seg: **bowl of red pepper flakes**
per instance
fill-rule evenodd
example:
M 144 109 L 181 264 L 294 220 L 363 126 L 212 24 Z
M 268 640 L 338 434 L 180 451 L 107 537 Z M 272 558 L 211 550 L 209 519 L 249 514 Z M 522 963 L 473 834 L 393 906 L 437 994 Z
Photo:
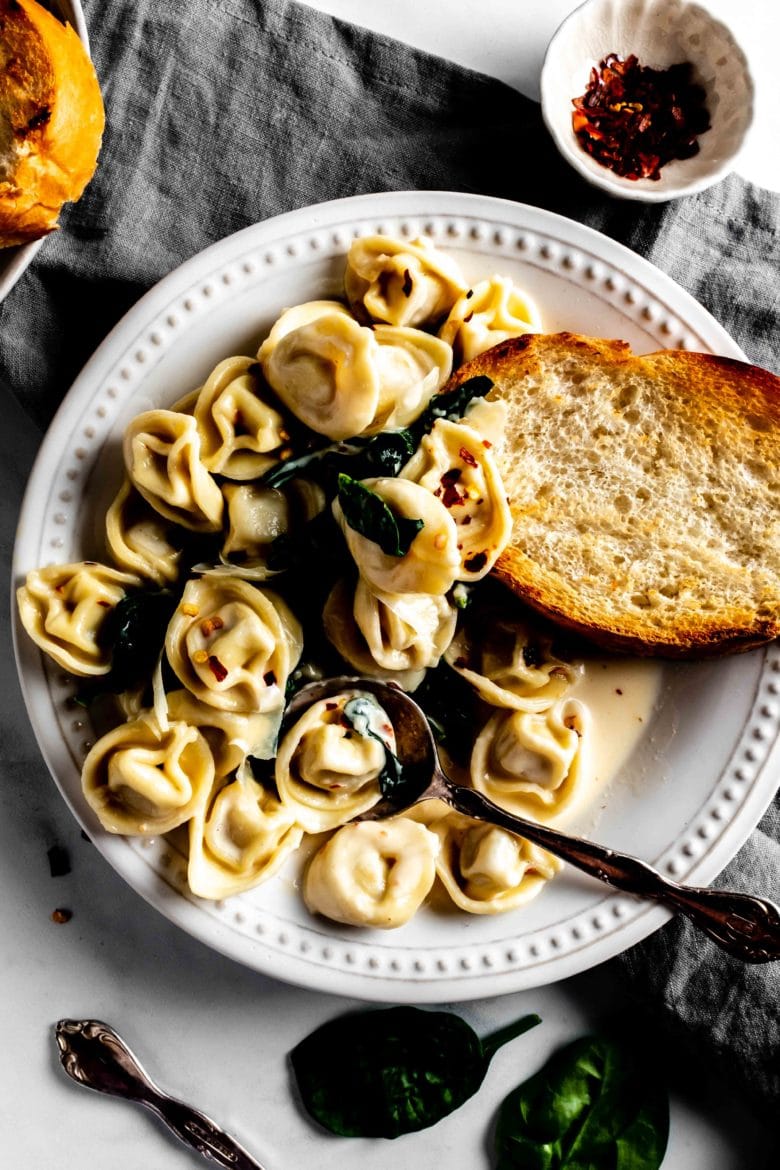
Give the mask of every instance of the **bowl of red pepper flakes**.
M 588 0 L 561 25 L 549 45 L 541 76 L 542 110 L 548 128 L 562 155 L 590 182 L 621 198 L 660 202 L 705 189 L 731 171 L 746 140 L 753 116 L 753 83 L 747 59 L 729 29 L 698 4 L 682 0 Z

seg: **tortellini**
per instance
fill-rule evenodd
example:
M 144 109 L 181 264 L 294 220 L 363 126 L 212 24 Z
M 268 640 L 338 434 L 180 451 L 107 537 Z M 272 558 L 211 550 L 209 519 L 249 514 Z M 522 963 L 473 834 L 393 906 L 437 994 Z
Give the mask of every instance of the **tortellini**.
M 497 914 L 524 904 L 537 895 L 543 887 L 561 868 L 561 863 L 545 850 L 502 828 L 454 812 L 433 821 L 429 828 L 439 837 L 440 847 L 436 863 L 436 874 L 453 902 L 467 912 L 477 914 Z
M 108 673 L 111 668 L 110 652 L 101 637 L 105 621 L 127 591 L 140 585 L 139 578 L 91 561 L 55 565 L 31 571 L 17 593 L 18 611 L 24 628 L 35 643 L 62 668 L 81 677 L 100 676 Z
M 183 527 L 202 532 L 218 531 L 221 527 L 223 500 L 219 487 L 201 461 L 201 440 L 196 419 L 190 415 L 168 410 L 150 410 L 135 417 L 125 431 L 123 449 L 126 471 L 133 485 L 157 512 Z
M 276 463 L 278 453 L 289 438 L 284 418 L 264 397 L 260 368 L 256 359 L 240 356 L 225 358 L 214 369 L 199 392 L 194 405 L 194 414 L 201 440 L 201 460 L 207 471 L 235 480 L 248 480 L 261 476 Z
M 504 487 L 494 457 L 477 432 L 469 426 L 439 418 L 428 435 L 422 438 L 419 448 L 400 474 L 427 489 L 447 508 L 457 527 L 460 562 L 457 579 L 466 582 L 476 582 L 488 573 L 511 538 L 512 521 Z
M 338 498 L 334 503 L 334 514 L 344 534 L 348 547 L 361 575 L 373 591 L 380 593 L 426 593 L 436 595 L 445 594 L 456 580 L 460 569 L 457 528 L 453 519 L 443 504 L 431 492 L 408 480 L 389 478 L 374 478 L 363 481 L 364 486 L 378 495 L 396 516 L 406 519 L 421 520 L 423 525 L 404 556 L 398 557 L 385 553 L 377 543 L 353 529 L 347 521 Z
M 535 303 L 507 277 L 494 276 L 476 284 L 457 300 L 440 331 L 440 336 L 452 346 L 459 363 L 467 362 L 500 342 L 529 333 L 541 331 L 542 325 Z
M 477 737 L 472 754 L 470 769 L 472 786 L 506 811 L 547 823 L 572 809 L 587 783 L 589 768 L 589 728 L 587 711 L 579 701 L 567 698 L 542 713 L 509 709 L 495 713 Z
M 136 573 L 159 586 L 171 585 L 178 577 L 181 552 L 171 531 L 173 526 L 151 507 L 126 479 L 106 514 L 106 541 L 114 562 L 123 569 Z
M 165 644 L 168 661 L 177 676 L 187 689 L 204 702 L 222 710 L 250 713 L 274 711 L 283 704 L 286 681 L 300 655 L 302 640 L 300 625 L 280 597 L 238 578 L 205 573 L 201 578 L 189 580 L 167 630 Z
M 206 899 L 220 899 L 244 892 L 271 878 L 302 841 L 303 830 L 274 796 L 252 777 L 248 764 L 244 763 L 230 782 L 217 790 L 207 806 L 203 805 L 189 823 L 188 884 L 193 894 Z
M 305 876 L 303 893 L 307 908 L 332 920 L 352 925 L 391 929 L 405 924 L 418 910 L 431 890 L 436 874 L 435 863 L 439 845 L 437 836 L 422 825 L 402 816 L 381 822 L 364 822 L 347 825 L 337 831 L 312 859 Z
M 182 721 L 173 721 L 163 730 L 152 713 L 148 713 L 135 720 L 118 726 L 98 740 L 87 755 L 82 771 L 82 788 L 87 801 L 107 831 L 118 834 L 147 836 L 165 833 L 188 821 L 207 800 L 214 778 L 214 762 L 207 742 L 197 729 Z
M 279 745 L 276 759 L 275 778 L 281 800 L 307 832 L 315 833 L 335 828 L 368 810 L 379 801 L 381 794 L 379 779 L 387 760 L 387 750 L 395 752 L 395 734 L 387 716 L 371 696 L 361 696 L 355 692 L 346 692 L 312 704 L 287 732 Z M 355 708 L 357 699 L 375 714 L 374 729 L 359 730 L 349 717 L 350 709 Z
M 479 615 L 463 625 L 447 649 L 446 661 L 476 689 L 482 699 L 493 706 L 535 712 L 546 710 L 568 690 L 582 669 L 553 656 L 549 639 L 532 631 L 527 624 L 513 617 L 491 616 L 489 620 L 481 620 Z
M 198 729 L 207 741 L 213 756 L 216 780 L 221 780 L 236 769 L 249 755 L 262 759 L 270 759 L 274 753 L 283 710 L 266 713 L 255 712 L 251 714 L 221 710 L 198 699 L 185 688 L 166 694 L 167 713 L 172 720 L 182 721 Z
M 366 327 L 359 325 L 340 302 L 318 301 L 291 308 L 280 317 L 259 350 L 259 358 L 267 380 L 287 408 L 312 429 L 335 440 L 407 426 L 416 419 L 449 376 L 452 366 L 451 348 L 443 341 L 422 331 L 388 326 Z
M 294 481 L 281 490 L 254 483 L 224 484 L 223 490 L 228 512 L 228 529 L 220 554 L 221 564 L 230 574 L 252 580 L 265 580 L 284 570 L 285 564 L 284 550 L 275 549 L 274 542 L 283 537 L 292 536 L 325 508 L 325 495 L 319 486 L 302 479 Z
M 450 257 L 438 251 L 426 240 L 400 241 L 386 236 L 377 235 L 355 240 L 349 248 L 345 277 L 345 291 L 355 316 L 398 326 L 421 326 L 437 322 L 449 311 L 460 294 L 466 290 L 466 283 L 458 267 Z
M 361 672 L 382 679 L 394 679 L 405 689 L 414 689 L 422 679 L 425 669 L 437 665 L 455 630 L 458 613 L 443 595 L 423 594 L 374 594 L 363 579 L 359 578 L 352 597 L 346 582 L 338 583 L 332 592 L 325 609 L 324 618 L 326 633 L 341 655 Z

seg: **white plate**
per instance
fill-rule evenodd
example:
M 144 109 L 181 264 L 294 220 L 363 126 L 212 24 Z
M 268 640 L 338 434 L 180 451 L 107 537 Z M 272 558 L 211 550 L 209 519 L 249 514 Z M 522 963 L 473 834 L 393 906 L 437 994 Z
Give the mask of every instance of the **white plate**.
M 45 241 L 46 237 L 30 243 L 9 248 L 0 249 L 0 303 L 6 297 L 30 264 Z M 44 6 L 49 8 L 54 14 L 60 16 L 64 22 L 71 24 L 89 52 L 88 33 L 82 9 L 79 0 L 52 0 L 51 4 L 43 0 Z
M 339 293 L 345 252 L 353 236 L 380 231 L 412 237 L 423 232 L 458 258 L 470 280 L 497 270 L 513 276 L 538 300 L 547 327 L 627 339 L 639 353 L 666 346 L 714 351 L 739 359 L 741 351 L 707 312 L 667 277 L 624 247 L 571 221 L 524 205 L 463 194 L 410 192 L 363 196 L 307 208 L 245 229 L 204 251 L 159 283 L 128 313 L 91 359 L 65 399 L 43 443 L 25 497 L 13 565 L 17 581 L 32 567 L 103 554 L 95 535 L 122 470 L 117 445 L 126 420 L 152 405 L 168 405 L 199 384 L 218 360 L 234 352 L 253 352 L 283 306 Z M 126 840 L 103 833 L 81 796 L 79 772 L 90 730 L 69 702 L 73 682 L 47 663 L 17 627 L 16 652 L 23 691 L 42 753 L 75 815 L 112 866 L 159 911 L 201 940 L 258 970 L 293 983 L 367 999 L 422 1002 L 463 1000 L 518 990 L 570 976 L 624 950 L 661 925 L 669 916 L 661 909 L 610 892 L 603 885 L 567 870 L 526 908 L 493 918 L 422 910 L 409 925 L 393 932 L 352 930 L 309 917 L 289 875 L 239 897 L 212 905 L 186 894 L 183 859 L 167 841 Z M 662 693 L 652 724 L 598 812 L 597 839 L 645 858 L 678 880 L 709 883 L 744 841 L 773 795 L 780 763 L 780 649 L 775 646 L 718 662 L 664 667 Z

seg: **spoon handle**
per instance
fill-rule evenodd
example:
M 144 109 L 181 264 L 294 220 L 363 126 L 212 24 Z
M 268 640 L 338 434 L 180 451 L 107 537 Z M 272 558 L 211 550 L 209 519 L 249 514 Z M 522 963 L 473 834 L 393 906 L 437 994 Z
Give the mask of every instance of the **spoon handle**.
M 95 1090 L 137 1102 L 152 1110 L 182 1142 L 209 1161 L 229 1170 L 263 1170 L 262 1166 L 249 1155 L 239 1144 L 203 1113 L 161 1091 L 148 1075 L 125 1042 L 109 1025 L 96 1020 L 61 1020 L 56 1024 L 55 1033 L 63 1068 L 74 1081 Z
M 569 836 L 555 829 L 509 814 L 478 792 L 452 783 L 447 779 L 445 800 L 463 814 L 488 821 L 522 836 L 583 871 L 624 892 L 653 900 L 682 913 L 726 951 L 740 960 L 756 963 L 780 960 L 780 908 L 769 900 L 741 893 L 686 886 L 670 881 L 645 862 L 581 838 Z

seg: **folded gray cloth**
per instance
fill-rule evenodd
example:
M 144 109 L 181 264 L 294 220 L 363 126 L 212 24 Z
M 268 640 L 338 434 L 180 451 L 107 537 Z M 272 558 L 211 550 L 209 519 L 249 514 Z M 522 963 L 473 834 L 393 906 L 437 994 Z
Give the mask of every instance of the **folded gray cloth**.
M 778 365 L 779 200 L 732 177 L 705 193 L 662 206 L 613 201 L 580 181 L 560 159 L 546 135 L 537 106 L 495 81 L 283 0 L 85 0 L 94 57 L 104 90 L 108 122 L 99 170 L 82 201 L 65 211 L 61 233 L 49 240 L 0 312 L 0 375 L 39 424 L 47 423 L 77 371 L 118 318 L 155 281 L 207 245 L 250 223 L 306 204 L 363 192 L 415 188 L 474 191 L 535 204 L 569 215 L 622 241 L 667 271 L 713 312 L 753 360 L 770 367 Z M 743 967 L 677 921 L 618 961 L 630 985 L 684 1034 L 721 1057 L 724 1071 L 749 1089 L 754 1101 L 775 1102 L 780 1094 L 778 996 L 780 981 L 776 967 Z M 723 883 L 780 897 L 780 810 L 775 806 L 722 878 Z

